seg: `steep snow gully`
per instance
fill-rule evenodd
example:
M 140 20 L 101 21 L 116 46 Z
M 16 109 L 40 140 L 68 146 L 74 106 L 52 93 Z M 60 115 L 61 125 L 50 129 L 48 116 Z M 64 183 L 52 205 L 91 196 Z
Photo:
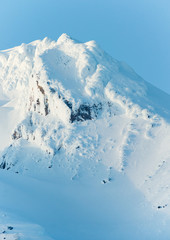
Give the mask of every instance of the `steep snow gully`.
M 93 41 L 81 43 L 64 34 L 56 41 L 52 41 L 47 38 L 0 52 L 0 170 L 0 189 L 1 193 L 0 204 L 0 239 L 16 240 L 20 239 L 63 240 L 80 239 L 84 240 L 137 239 L 168 239 L 170 232 L 168 227 L 170 208 L 170 96 L 145 81 L 134 72 L 126 63 L 115 60 L 106 53 Z

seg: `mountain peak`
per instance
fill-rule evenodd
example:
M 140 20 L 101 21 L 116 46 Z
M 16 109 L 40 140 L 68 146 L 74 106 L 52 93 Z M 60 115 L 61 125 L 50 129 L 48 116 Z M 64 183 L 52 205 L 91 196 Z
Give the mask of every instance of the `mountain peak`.
M 63 44 L 61 43 L 66 42 L 73 41 L 73 40 L 70 36 L 65 33 L 64 33 L 58 38 L 57 43 L 58 44 Z
M 0 145 L 2 153 L 0 165 L 1 169 L 10 169 L 20 172 L 34 171 L 37 167 L 59 169 L 60 167 L 64 168 L 72 180 L 81 177 L 81 173 L 86 171 L 94 175 L 98 174 L 97 169 L 104 169 L 100 178 L 109 177 L 113 168 L 118 171 L 126 173 L 136 186 L 142 190 L 152 200 L 154 205 L 167 205 L 167 196 L 154 198 L 157 192 L 162 193 L 163 180 L 159 185 L 157 191 L 147 194 L 151 183 L 158 180 L 164 166 L 169 164 L 167 160 L 170 154 L 168 134 L 170 130 L 169 124 L 170 116 L 170 96 L 145 81 L 140 77 L 126 64 L 115 60 L 105 52 L 93 41 L 81 43 L 72 39 L 67 34 L 62 34 L 58 41 L 52 41 L 47 38 L 6 51 L 0 52 L 0 87 L 1 131 L 4 137 L 1 141 Z M 157 154 L 154 149 L 160 149 Z

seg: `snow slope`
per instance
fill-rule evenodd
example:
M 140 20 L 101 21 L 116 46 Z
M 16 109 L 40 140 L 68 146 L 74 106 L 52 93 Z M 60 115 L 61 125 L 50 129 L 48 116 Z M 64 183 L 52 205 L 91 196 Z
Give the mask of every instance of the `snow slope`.
M 10 217 L 12 208 L 16 216 L 12 216 L 10 220 L 16 224 L 16 229 L 22 228 L 20 233 L 8 231 L 9 239 L 43 239 L 47 239 L 47 232 L 50 239 L 113 239 L 113 235 L 118 239 L 161 239 L 167 239 L 170 208 L 170 187 L 169 183 L 170 155 L 169 145 L 170 135 L 170 96 L 146 82 L 133 71 L 127 64 L 115 60 L 106 53 L 93 41 L 81 43 L 64 34 L 56 41 L 52 41 L 47 38 L 0 52 L 0 116 L 1 120 L 0 129 L 0 145 L 1 189 L 4 193 L 0 203 L 1 208 L 8 212 Z M 2 225 L 3 231 L 8 230 L 8 225 Z M 26 236 L 29 231 L 32 236 Z M 21 203 L 17 207 L 16 202 Z M 33 234 L 29 229 L 33 229 Z

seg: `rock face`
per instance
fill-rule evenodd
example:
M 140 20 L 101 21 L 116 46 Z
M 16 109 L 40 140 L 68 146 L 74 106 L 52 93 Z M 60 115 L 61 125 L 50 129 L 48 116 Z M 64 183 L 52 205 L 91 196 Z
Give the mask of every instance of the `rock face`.
M 81 177 L 82 170 L 96 176 L 102 169 L 101 183 L 108 183 L 112 177 L 112 169 L 125 173 L 140 190 L 142 190 L 155 207 L 167 209 L 169 200 L 167 192 L 170 192 L 168 172 L 170 155 L 169 144 L 170 128 L 169 124 L 170 118 L 170 97 L 166 94 L 146 82 L 140 77 L 126 64 L 113 59 L 106 53 L 93 41 L 81 43 L 64 34 L 55 42 L 46 38 L 8 50 L 0 52 L 0 96 L 1 120 L 3 116 L 1 112 L 6 111 L 9 129 L 5 133 L 6 145 L 2 150 L 0 168 L 7 170 L 11 169 L 17 172 L 24 172 L 42 167 L 49 168 L 55 168 L 60 167 L 65 168 L 72 180 Z M 162 175 L 167 175 L 163 180 L 158 181 Z M 5 119 L 1 125 L 7 128 Z M 164 190 L 166 185 L 166 194 L 162 195 Z M 150 191 L 152 186 L 155 191 Z

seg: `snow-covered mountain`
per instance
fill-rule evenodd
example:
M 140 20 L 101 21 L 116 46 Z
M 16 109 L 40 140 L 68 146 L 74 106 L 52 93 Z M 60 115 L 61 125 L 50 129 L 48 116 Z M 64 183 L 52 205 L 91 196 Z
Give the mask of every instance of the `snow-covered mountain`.
M 99 193 L 105 191 L 113 201 L 111 194 L 115 189 L 118 196 L 123 188 L 125 192 L 117 200 L 124 196 L 126 198 L 126 186 L 130 193 L 132 188 L 138 189 L 156 211 L 170 213 L 170 150 L 169 146 L 170 138 L 170 96 L 146 82 L 133 71 L 126 63 L 115 60 L 106 53 L 93 41 L 81 43 L 64 34 L 56 41 L 52 41 L 47 38 L 0 52 L 0 116 L 1 120 L 0 129 L 0 149 L 1 153 L 0 164 L 3 182 L 6 178 L 18 183 L 12 173 L 18 173 L 17 178 L 25 179 L 24 183 L 28 186 L 29 178 L 45 180 L 52 182 L 65 182 L 58 189 L 61 195 L 64 188 L 71 188 L 75 194 L 64 194 L 71 198 L 79 192 L 83 195 L 84 188 L 72 189 L 69 184 L 91 184 L 90 193 L 96 189 L 97 198 L 101 197 Z M 113 239 L 114 234 L 118 234 L 116 239 L 128 239 L 118 230 L 112 233 L 107 230 L 106 238 L 100 234 L 90 238 L 87 234 L 80 239 Z M 68 239 L 68 235 L 57 235 L 53 234 L 54 239 Z M 128 198 L 135 206 L 134 193 Z M 57 215 L 58 210 L 52 200 L 52 203 Z M 45 182 L 45 189 L 50 194 L 47 189 L 51 188 Z M 38 183 L 40 189 L 40 197 L 42 193 L 42 185 Z M 105 186 L 107 190 L 100 190 L 101 186 Z M 149 239 L 149 235 L 145 232 L 145 239 Z M 78 239 L 78 235 L 72 235 L 73 239 Z M 125 200 L 122 205 L 130 206 Z M 139 239 L 137 232 L 133 239 Z M 24 184 L 20 184 L 20 188 L 24 188 Z M 161 231 L 157 231 L 158 239 Z M 63 202 L 64 197 L 58 201 Z M 80 197 L 77 201 L 84 199 Z M 67 186 L 65 180 L 69 182 Z M 144 220 L 139 224 L 144 224 Z M 11 239 L 21 239 L 16 237 Z M 28 239 L 34 239 L 29 236 Z M 91 209 L 88 204 L 87 208 Z

